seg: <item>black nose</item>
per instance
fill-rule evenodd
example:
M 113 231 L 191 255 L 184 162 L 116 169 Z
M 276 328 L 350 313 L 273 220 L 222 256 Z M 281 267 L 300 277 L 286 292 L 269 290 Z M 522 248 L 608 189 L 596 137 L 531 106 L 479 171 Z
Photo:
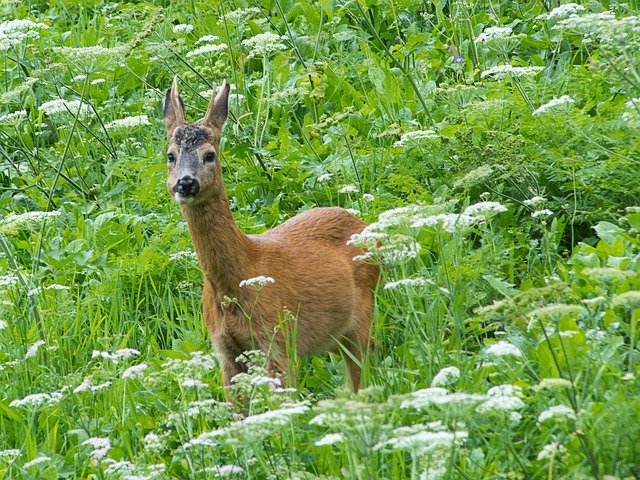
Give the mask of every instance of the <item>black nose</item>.
M 199 189 L 199 182 L 194 178 L 190 176 L 185 176 L 179 179 L 175 187 L 176 192 L 182 195 L 194 195 L 198 193 Z

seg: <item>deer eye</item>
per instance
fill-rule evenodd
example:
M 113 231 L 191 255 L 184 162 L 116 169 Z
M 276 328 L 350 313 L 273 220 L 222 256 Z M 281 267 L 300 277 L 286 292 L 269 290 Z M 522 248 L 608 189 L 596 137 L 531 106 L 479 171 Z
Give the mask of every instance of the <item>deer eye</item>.
M 175 154 L 170 152 L 169 152 L 167 156 L 167 159 L 169 163 L 174 163 L 176 159 Z
M 203 159 L 204 163 L 211 163 L 215 162 L 216 156 L 215 152 L 211 151 L 209 151 L 204 155 Z

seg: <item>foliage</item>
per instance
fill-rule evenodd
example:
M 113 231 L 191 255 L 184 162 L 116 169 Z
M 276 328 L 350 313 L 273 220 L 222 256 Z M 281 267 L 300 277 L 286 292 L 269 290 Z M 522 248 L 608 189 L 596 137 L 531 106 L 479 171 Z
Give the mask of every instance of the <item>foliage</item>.
M 0 48 L 5 55 L 0 100 L 0 292 L 0 478 L 325 478 L 635 478 L 640 476 L 639 277 L 640 188 L 636 178 L 640 148 L 640 19 L 637 2 L 572 2 L 456 0 L 213 2 L 179 0 L 175 2 L 34 1 L 5 1 L 0 7 Z M 234 86 L 222 150 L 226 183 L 236 220 L 245 232 L 258 233 L 312 206 L 337 205 L 352 209 L 371 225 L 352 242 L 369 247 L 368 260 L 384 264 L 374 319 L 375 346 L 365 365 L 366 388 L 355 396 L 339 388 L 344 376 L 339 358 L 326 356 L 302 360 L 296 390 L 268 377 L 258 353 L 246 353 L 251 369 L 233 388 L 239 404 L 224 403 L 220 375 L 200 315 L 201 275 L 180 213 L 164 190 L 162 99 L 174 75 L 178 75 L 188 112 L 203 114 L 213 87 L 226 79 Z

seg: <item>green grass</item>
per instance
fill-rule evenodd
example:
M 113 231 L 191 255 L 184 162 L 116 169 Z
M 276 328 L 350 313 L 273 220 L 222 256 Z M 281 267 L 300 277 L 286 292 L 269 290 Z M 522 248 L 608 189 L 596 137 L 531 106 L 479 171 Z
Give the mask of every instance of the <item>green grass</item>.
M 0 7 L 0 43 L 4 63 L 0 95 L 0 479 L 119 478 L 465 479 L 640 478 L 640 228 L 638 166 L 640 147 L 640 20 L 637 2 L 587 2 L 557 10 L 558 2 L 463 1 L 209 2 L 179 0 L 175 2 L 4 2 Z M 225 403 L 217 361 L 206 335 L 200 309 L 202 280 L 183 219 L 165 189 L 163 97 L 174 75 L 181 77 L 181 93 L 195 121 L 204 113 L 210 89 L 226 79 L 235 87 L 221 152 L 227 188 L 238 225 L 247 233 L 259 233 L 310 207 L 336 205 L 353 209 L 383 237 L 382 249 L 365 236 L 360 240 L 383 267 L 374 320 L 376 346 L 365 364 L 366 389 L 355 395 L 344 388 L 344 362 L 328 355 L 299 360 L 296 390 L 281 389 L 265 379 L 264 358 L 250 352 L 251 369 L 232 389 L 240 404 Z

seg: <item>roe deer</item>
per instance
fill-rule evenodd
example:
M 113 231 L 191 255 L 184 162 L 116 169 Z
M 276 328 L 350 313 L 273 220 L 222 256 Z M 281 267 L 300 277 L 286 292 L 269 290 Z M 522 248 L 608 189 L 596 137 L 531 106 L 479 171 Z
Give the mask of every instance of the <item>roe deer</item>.
M 257 348 L 268 354 L 275 346 L 277 356 L 269 362 L 269 370 L 273 373 L 288 372 L 287 343 L 294 339 L 294 351 L 301 356 L 328 351 L 337 351 L 340 343 L 349 353 L 344 355 L 353 389 L 358 390 L 361 372 L 360 362 L 369 345 L 374 291 L 380 274 L 377 266 L 352 259 L 362 251 L 346 243 L 352 234 L 359 233 L 367 225 L 343 208 L 314 208 L 297 215 L 279 226 L 259 235 L 246 235 L 240 231 L 233 219 L 223 181 L 219 155 L 221 132 L 228 115 L 229 84 L 225 81 L 217 94 L 213 93 L 204 118 L 196 124 L 187 123 L 176 77 L 165 96 L 164 115 L 169 143 L 167 188 L 179 205 L 186 220 L 204 278 L 202 302 L 204 320 L 221 363 L 224 386 L 230 385 L 233 377 L 246 369 L 235 359 L 245 351 Z M 241 280 L 267 275 L 275 280 L 260 291 L 240 285 Z M 282 326 L 285 308 L 295 316 L 294 326 Z

